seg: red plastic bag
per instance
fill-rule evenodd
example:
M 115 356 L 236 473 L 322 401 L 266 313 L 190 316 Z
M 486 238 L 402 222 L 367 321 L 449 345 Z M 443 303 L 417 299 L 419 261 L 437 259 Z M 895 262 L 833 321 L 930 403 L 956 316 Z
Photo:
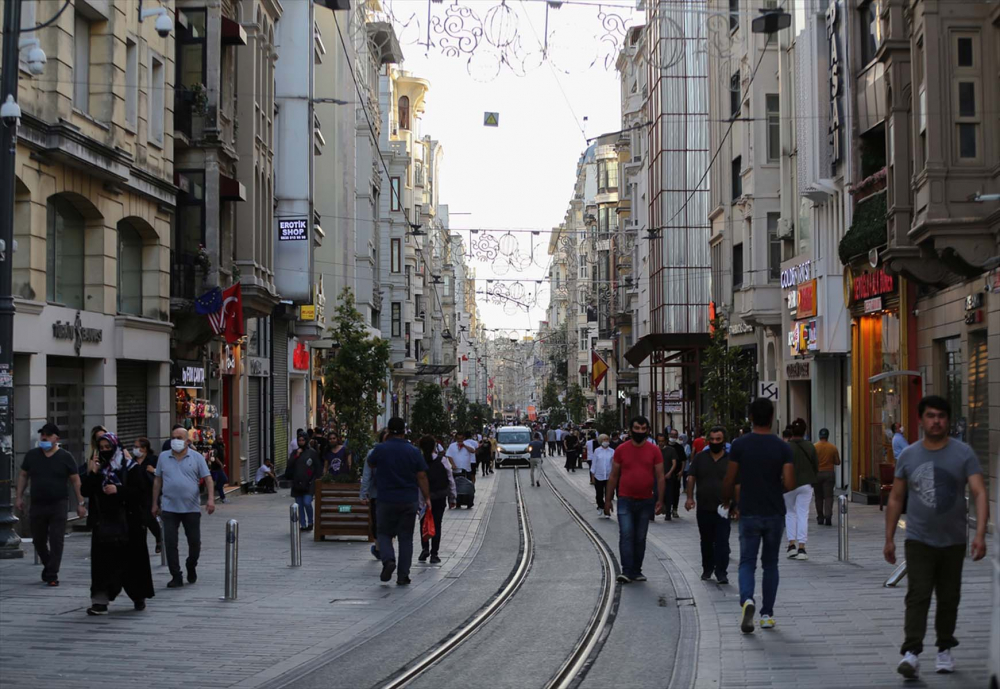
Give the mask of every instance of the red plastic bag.
M 421 537 L 423 541 L 428 541 L 436 535 L 436 530 L 432 512 L 432 511 L 428 505 L 421 523 Z

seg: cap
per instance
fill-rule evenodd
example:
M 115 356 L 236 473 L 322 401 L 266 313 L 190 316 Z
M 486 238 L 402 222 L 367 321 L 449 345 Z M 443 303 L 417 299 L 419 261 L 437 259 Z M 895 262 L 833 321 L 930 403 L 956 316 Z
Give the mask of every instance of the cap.
M 404 433 L 406 429 L 405 419 L 398 417 L 391 417 L 388 422 L 387 427 L 390 433 L 397 434 Z
M 826 428 L 822 428 L 819 432 L 819 438 L 822 439 L 828 439 L 830 434 L 829 430 Z
M 58 427 L 54 423 L 48 422 L 40 429 L 39 429 L 38 433 L 42 435 L 53 435 L 61 437 Z

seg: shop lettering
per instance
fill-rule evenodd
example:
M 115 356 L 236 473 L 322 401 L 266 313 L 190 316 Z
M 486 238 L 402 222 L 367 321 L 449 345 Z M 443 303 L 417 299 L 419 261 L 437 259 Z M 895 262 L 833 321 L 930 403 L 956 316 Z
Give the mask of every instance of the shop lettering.
M 811 279 L 811 261 L 806 261 L 803 263 L 781 272 L 781 289 L 788 289 L 796 286 L 801 283 Z
M 269 377 L 270 373 L 270 359 L 259 357 L 249 357 L 248 360 L 249 375 L 256 377 Z
M 76 354 L 80 355 L 82 344 L 100 344 L 103 340 L 103 331 L 98 328 L 83 327 L 80 312 L 77 312 L 74 323 L 57 321 L 52 326 L 53 337 L 56 339 L 69 340 L 73 341 Z
M 182 384 L 193 385 L 199 385 L 204 383 L 205 379 L 205 369 L 201 367 L 188 366 L 183 368 L 181 371 Z
M 786 367 L 786 377 L 791 380 L 798 380 L 809 379 L 809 362 L 797 362 L 789 363 Z
M 852 285 L 852 294 L 854 302 L 866 300 L 885 294 L 892 292 L 895 287 L 894 278 L 883 270 L 866 273 L 854 277 Z
M 788 293 L 787 298 L 787 306 L 790 311 L 796 311 L 798 304 L 798 294 L 797 290 L 793 290 Z
M 278 220 L 279 232 L 279 241 L 305 241 L 308 237 L 308 223 L 306 219 L 292 219 L 288 220 Z
M 826 15 L 827 36 L 830 54 L 830 75 L 829 79 L 830 93 L 830 121 L 828 129 L 832 168 L 835 167 L 841 156 L 841 104 L 840 100 L 841 92 L 841 62 L 839 58 L 838 36 L 839 14 L 837 0 L 831 0 Z
M 748 324 L 743 322 L 740 322 L 729 325 L 728 331 L 731 336 L 739 335 L 753 332 L 753 327 Z

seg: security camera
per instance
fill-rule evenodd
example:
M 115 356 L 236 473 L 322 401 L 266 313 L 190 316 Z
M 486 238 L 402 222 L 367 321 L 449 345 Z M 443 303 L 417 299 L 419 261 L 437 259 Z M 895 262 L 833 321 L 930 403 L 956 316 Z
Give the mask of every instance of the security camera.
M 45 52 L 41 49 L 39 38 L 29 37 L 20 39 L 18 45 L 20 51 L 30 46 L 31 48 L 27 55 L 27 65 L 30 73 L 37 76 L 42 74 L 47 60 Z
M 7 127 L 16 127 L 21 116 L 21 111 L 19 106 L 15 101 L 12 95 L 8 95 L 4 103 L 0 107 L 0 121 Z
M 163 37 L 167 37 L 173 29 L 173 23 L 170 17 L 165 13 L 164 13 L 157 17 L 155 24 L 155 29 L 159 36 Z

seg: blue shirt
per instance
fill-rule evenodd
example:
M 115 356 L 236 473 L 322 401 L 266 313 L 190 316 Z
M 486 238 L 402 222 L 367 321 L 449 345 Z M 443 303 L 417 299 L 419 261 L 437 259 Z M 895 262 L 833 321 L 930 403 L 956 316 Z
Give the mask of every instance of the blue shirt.
M 739 509 L 741 515 L 762 517 L 783 516 L 787 513 L 784 500 L 783 473 L 784 464 L 793 464 L 793 453 L 790 445 L 775 434 L 750 433 L 734 440 L 731 446 L 730 461 L 740 466 L 737 483 L 741 485 Z
M 401 438 L 391 438 L 375 446 L 368 458 L 368 463 L 376 469 L 378 488 L 378 501 L 388 503 L 417 503 L 419 494 L 417 479 L 417 472 L 427 472 L 428 468 L 422 453 L 414 446 Z
M 185 454 L 179 461 L 171 451 L 162 452 L 158 459 L 154 476 L 162 478 L 161 505 L 163 512 L 180 513 L 200 513 L 200 479 L 210 476 L 204 456 L 188 447 Z
M 898 431 L 893 435 L 892 442 L 892 447 L 895 460 L 899 460 L 902 453 L 909 445 L 904 435 Z

